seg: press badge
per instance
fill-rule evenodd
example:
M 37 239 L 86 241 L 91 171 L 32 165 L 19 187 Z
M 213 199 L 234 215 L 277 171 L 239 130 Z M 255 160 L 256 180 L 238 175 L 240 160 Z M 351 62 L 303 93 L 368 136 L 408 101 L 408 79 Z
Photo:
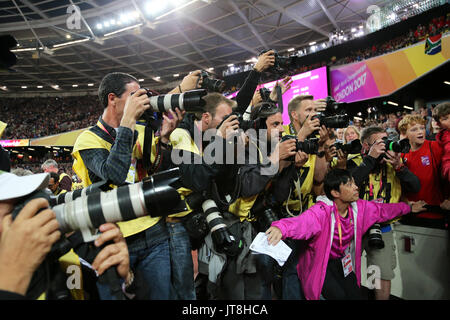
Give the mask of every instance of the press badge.
M 135 183 L 136 171 L 136 160 L 134 159 L 132 159 L 129 171 L 128 170 L 127 178 L 125 182 L 128 183 L 132 184 Z
M 343 268 L 344 273 L 344 277 L 347 277 L 353 270 L 352 261 L 351 257 L 350 246 L 348 246 L 344 253 L 344 256 L 341 260 Z

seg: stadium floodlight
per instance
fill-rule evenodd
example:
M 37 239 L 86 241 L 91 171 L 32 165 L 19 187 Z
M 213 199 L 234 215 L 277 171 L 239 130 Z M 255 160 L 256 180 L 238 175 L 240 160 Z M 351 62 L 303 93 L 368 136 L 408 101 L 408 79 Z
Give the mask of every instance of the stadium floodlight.
M 143 82 L 145 80 L 141 78 L 142 79 L 138 79 L 139 82 Z
M 42 89 L 44 87 L 42 85 L 38 85 L 37 87 L 38 89 Z
M 75 88 L 79 86 L 77 84 L 73 84 L 73 85 L 71 86 Z
M 100 23 L 97 23 L 96 27 L 99 31 L 100 30 L 103 28 L 103 25 Z
M 146 7 L 146 11 L 147 13 L 152 15 L 156 15 L 162 12 L 167 6 L 167 2 L 165 1 L 156 0 L 148 3 L 147 3 Z
M 156 76 L 158 77 L 154 77 L 153 80 L 158 81 L 160 80 L 160 76 Z
M 27 86 L 21 86 L 22 89 L 27 89 Z
M 107 28 L 110 27 L 110 23 L 108 21 L 104 21 L 106 22 L 103 22 L 103 26 Z
M 290 48 L 286 51 L 291 52 L 295 50 L 295 48 Z
M 92 83 L 88 83 L 89 88 L 90 87 L 94 86 L 94 84 Z
M 175 74 L 172 76 L 176 77 L 179 77 L 179 74 Z
M 448 81 L 444 81 L 444 84 L 450 85 L 450 82 Z
M 315 40 L 314 42 L 310 42 L 309 44 L 310 46 L 314 46 L 316 44 Z
M 231 67 L 235 66 L 233 65 L 235 64 L 229 64 L 226 66 Z
M 398 106 L 398 104 L 394 102 L 390 101 L 389 101 L 386 103 L 396 106 Z
M 415 110 L 413 108 L 408 106 L 404 105 L 404 108 L 410 110 Z

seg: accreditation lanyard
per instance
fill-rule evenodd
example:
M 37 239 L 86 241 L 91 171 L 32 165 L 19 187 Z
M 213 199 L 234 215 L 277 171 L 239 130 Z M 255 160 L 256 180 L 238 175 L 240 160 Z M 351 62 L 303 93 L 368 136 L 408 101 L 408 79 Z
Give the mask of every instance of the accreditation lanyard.
M 115 139 L 104 126 L 99 120 L 97 124 L 104 132 L 106 132 L 113 140 L 114 142 L 115 140 Z
M 338 225 L 338 229 L 339 239 L 340 249 L 342 252 L 342 226 L 340 218 L 340 214 L 338 212 L 337 207 L 335 203 L 333 203 L 333 209 L 335 213 L 336 220 Z M 351 222 L 352 220 L 353 222 L 353 216 L 351 206 L 349 206 L 348 209 L 348 214 Z

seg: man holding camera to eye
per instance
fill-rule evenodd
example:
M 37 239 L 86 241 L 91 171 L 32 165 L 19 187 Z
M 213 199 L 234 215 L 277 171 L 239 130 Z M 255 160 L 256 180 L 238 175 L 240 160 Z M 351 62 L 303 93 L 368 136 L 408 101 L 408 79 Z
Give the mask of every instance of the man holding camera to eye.
M 48 185 L 49 177 L 47 173 L 18 177 L 12 174 L 0 171 L 0 300 L 6 299 L 11 300 L 26 299 L 49 298 L 47 288 L 52 288 L 52 280 L 55 275 L 50 273 L 50 283 L 41 283 L 45 280 L 32 277 L 41 265 L 54 244 L 60 239 L 61 233 L 54 213 L 49 207 L 48 201 L 44 198 L 36 198 L 28 202 L 19 212 L 13 221 L 12 213 L 16 205 L 29 195 L 40 190 L 44 190 Z M 121 232 L 115 224 L 107 223 L 100 226 L 101 235 L 95 242 L 95 246 L 99 247 L 108 242 L 113 242 L 103 248 L 96 256 L 92 264 L 93 269 L 97 271 L 98 275 L 102 275 L 108 268 L 115 266 L 118 274 L 124 281 L 126 287 L 131 285 L 133 276 L 129 268 L 129 258 L 127 246 Z
M 141 89 L 136 78 L 128 74 L 120 73 L 110 73 L 104 77 L 99 87 L 99 98 L 104 111 L 97 124 L 82 133 L 78 138 L 74 146 L 73 153 L 74 161 L 73 168 L 75 172 L 81 179 L 84 187 L 103 180 L 114 187 L 127 183 L 134 183 L 140 181 L 147 176 L 171 166 L 170 159 L 171 148 L 169 144 L 169 136 L 181 120 L 184 114 L 177 109 L 175 113 L 170 109 L 171 119 L 164 114 L 159 137 L 154 136 L 158 128 L 154 127 L 148 132 L 151 123 L 147 123 L 147 127 L 136 122 L 150 112 L 150 100 L 145 89 Z M 147 299 L 169 299 L 171 282 L 170 256 L 168 243 L 169 235 L 163 219 L 147 216 L 118 224 L 126 239 L 130 254 L 130 266 L 141 274 L 144 280 L 143 287 Z M 170 93 L 193 89 L 197 86 L 199 70 L 185 77 L 180 85 Z M 99 294 L 107 296 L 107 289 L 101 289 Z
M 369 127 L 364 129 L 361 135 L 362 150 L 360 157 L 355 157 L 347 161 L 347 169 L 351 172 L 360 191 L 360 198 L 381 203 L 397 203 L 401 201 L 402 193 L 409 192 L 418 192 L 420 189 L 420 181 L 402 162 L 400 154 L 391 150 L 386 150 L 386 146 L 391 144 L 386 142 L 387 134 L 383 128 L 379 127 Z M 378 300 L 388 300 L 390 295 L 390 289 L 391 281 L 395 276 L 393 271 L 396 266 L 395 248 L 393 240 L 392 224 L 399 219 L 396 219 L 379 225 L 375 225 L 364 238 L 364 245 L 367 255 L 367 266 L 374 265 L 380 267 L 381 277 L 381 288 L 375 289 L 375 298 Z M 380 234 L 383 241 L 379 240 Z
M 321 184 L 327 171 L 328 167 L 325 157 L 324 143 L 328 138 L 328 129 L 324 126 L 320 126 L 320 120 L 315 117 L 316 113 L 325 110 L 326 105 L 325 100 L 321 99 L 314 101 L 313 96 L 307 95 L 302 95 L 294 97 L 289 103 L 288 108 L 289 116 L 291 121 L 289 125 L 284 126 L 284 134 L 288 135 L 295 136 L 299 142 L 307 143 L 318 131 L 320 136 L 319 141 L 315 142 L 318 148 L 309 154 L 302 152 L 296 154 L 295 159 L 296 175 L 289 183 L 289 190 L 287 191 L 282 210 L 285 216 L 297 215 L 307 209 L 314 204 L 314 188 Z M 298 300 L 303 299 L 303 295 L 298 277 L 296 268 L 299 252 L 300 245 L 292 240 L 293 252 L 283 268 L 282 273 L 282 299 L 291 300 Z

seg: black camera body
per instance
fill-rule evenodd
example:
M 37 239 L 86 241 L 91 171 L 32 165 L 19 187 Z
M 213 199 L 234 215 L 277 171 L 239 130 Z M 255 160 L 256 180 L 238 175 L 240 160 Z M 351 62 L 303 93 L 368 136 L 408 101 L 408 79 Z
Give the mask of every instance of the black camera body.
M 339 103 L 335 101 L 332 97 L 328 96 L 326 99 L 326 108 L 324 112 L 319 112 L 314 116 L 310 119 L 314 119 L 319 118 L 321 127 L 323 125 L 328 128 L 345 128 L 349 125 L 350 117 L 345 113 L 346 109 L 347 103 Z
M 259 91 L 261 98 L 263 102 L 271 102 L 270 95 L 270 90 L 264 87 L 262 88 L 260 88 Z
M 280 56 L 276 50 L 272 49 L 268 49 L 261 52 L 259 55 L 261 55 L 271 50 L 273 50 L 275 59 L 274 64 L 272 67 L 267 70 L 267 71 L 275 73 L 279 73 L 296 67 L 296 63 L 298 58 L 297 56 Z
M 406 138 L 401 140 L 395 141 L 397 140 L 389 139 L 388 137 L 384 137 L 383 140 L 385 145 L 386 151 L 392 151 L 398 153 L 407 153 L 410 151 L 411 147 L 410 142 L 409 144 L 409 139 Z
M 305 139 L 302 143 L 300 140 L 299 142 L 297 137 L 293 135 L 285 135 L 281 138 L 281 142 L 291 139 L 295 139 L 296 141 L 296 152 L 300 151 L 304 152 L 308 154 L 318 154 L 319 143 L 319 139 L 317 138 L 313 138 Z M 294 161 L 292 157 L 286 160 L 290 161 Z
M 362 145 L 359 139 L 356 139 L 346 144 L 338 142 L 334 143 L 334 145 L 336 148 L 336 150 L 341 150 L 345 153 L 350 154 L 358 154 L 361 152 L 362 146 Z
M 200 74 L 200 79 L 202 79 L 202 83 L 201 88 L 211 92 L 218 92 L 222 93 L 225 89 L 226 85 L 225 81 L 219 79 L 215 79 L 211 78 L 209 73 L 203 70 L 202 70 Z
M 377 249 L 383 249 L 385 245 L 383 240 L 382 237 L 382 233 L 380 224 L 374 224 L 369 230 L 368 240 L 368 244 L 370 248 Z

